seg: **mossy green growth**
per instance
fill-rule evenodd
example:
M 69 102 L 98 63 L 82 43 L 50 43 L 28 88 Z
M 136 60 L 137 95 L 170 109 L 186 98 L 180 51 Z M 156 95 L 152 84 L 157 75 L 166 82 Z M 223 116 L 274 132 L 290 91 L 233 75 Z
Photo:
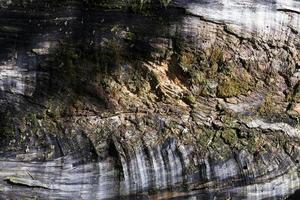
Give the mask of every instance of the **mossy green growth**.
M 250 152 L 254 153 L 256 151 L 263 145 L 264 141 L 265 140 L 259 137 L 254 133 L 250 133 L 248 137 L 243 139 L 241 139 L 241 142 L 244 147 Z
M 166 7 L 170 4 L 172 0 L 160 0 L 161 3 Z
M 262 114 L 271 112 L 275 105 L 271 95 L 267 95 L 265 98 L 265 99 L 262 105 L 258 108 L 258 112 Z
M 217 158 L 221 160 L 229 158 L 232 152 L 230 143 L 225 143 L 225 142 L 222 136 L 222 131 L 217 131 L 215 135 L 210 146 L 212 149 L 212 151 L 214 151 L 219 154 L 215 155 L 219 157 Z
M 221 117 L 221 121 L 228 127 L 237 127 L 238 125 L 237 120 L 238 122 L 237 118 L 238 120 L 238 116 L 236 116 L 232 113 L 227 113 L 227 114 Z
M 224 141 L 227 144 L 231 146 L 233 146 L 237 143 L 238 139 L 237 137 L 236 130 L 234 129 L 228 128 L 221 131 L 221 137 Z
M 218 86 L 217 91 L 217 95 L 220 97 L 232 97 L 236 96 L 245 92 L 245 88 L 242 87 L 241 83 L 229 77 L 224 77 L 220 84 Z
M 221 74 L 218 70 L 222 69 L 226 62 L 225 63 L 223 52 L 221 48 L 217 47 L 209 48 L 202 51 L 187 49 L 181 51 L 179 55 L 180 55 L 179 60 L 179 65 L 183 71 L 187 73 L 190 78 L 188 79 L 188 83 L 194 87 L 196 92 L 195 95 L 208 96 L 215 96 L 216 92 L 216 84 Z
M 275 100 L 274 99 L 273 95 L 272 94 L 268 94 L 265 98 L 263 103 L 259 106 L 258 111 L 259 113 L 264 115 L 265 114 L 273 113 L 277 111 L 278 111 L 278 107 Z
M 196 58 L 194 54 L 190 52 L 184 52 L 181 54 L 180 61 L 180 65 L 183 70 L 183 71 L 188 72 L 192 70 L 197 63 L 197 62 Z
M 129 31 L 128 29 L 126 30 L 120 25 L 119 24 L 115 24 L 111 29 L 111 32 L 114 33 L 117 38 L 121 38 L 129 41 L 133 41 L 137 38 L 136 37 L 135 33 Z
M 243 68 L 239 68 L 236 66 L 229 66 L 228 70 L 224 72 L 222 76 L 220 77 L 219 84 L 217 88 L 217 96 L 220 97 L 225 98 L 237 96 L 242 94 L 246 94 L 249 90 L 251 90 L 254 84 L 251 77 L 247 71 Z
M 239 66 L 239 64 L 232 61 L 226 61 L 224 55 L 223 50 L 218 47 L 212 47 L 214 48 L 209 48 L 202 51 L 190 50 L 191 49 L 184 50 L 180 53 L 179 64 L 183 71 L 187 73 L 190 76 L 189 83 L 195 87 L 197 87 L 199 92 L 198 94 L 204 96 L 216 96 L 224 98 L 237 96 L 241 94 L 246 94 L 254 85 L 254 80 L 247 70 Z M 218 83 L 218 86 L 215 84 Z
M 211 143 L 214 136 L 216 132 L 214 130 L 206 128 L 201 128 L 199 127 L 194 130 L 194 133 L 192 133 L 191 138 L 195 138 L 196 139 L 196 143 L 198 147 L 199 150 L 203 150 L 207 148 Z
M 118 40 L 114 38 L 110 39 L 103 40 L 104 45 L 100 47 L 93 46 L 83 43 L 78 44 L 71 40 L 66 39 L 54 53 L 49 56 L 49 60 L 46 61 L 45 65 L 51 73 L 51 86 L 52 92 L 58 93 L 68 91 L 68 93 L 73 92 L 79 95 L 84 93 L 90 82 L 102 79 L 106 76 L 112 76 L 120 67 L 122 61 L 124 60 L 122 52 L 123 52 L 122 46 Z
M 216 47 L 212 49 L 211 48 L 209 59 L 210 66 L 220 66 L 225 62 L 224 59 L 223 51 L 220 48 Z
M 136 37 L 135 33 L 131 32 L 125 32 L 125 36 L 124 37 L 126 40 L 133 41 L 137 38 Z
M 187 104 L 192 105 L 196 103 L 196 97 L 191 93 L 187 93 L 189 94 L 184 95 L 183 99 Z
M 51 118 L 56 119 L 60 118 L 60 113 L 59 109 L 55 108 L 57 109 L 49 108 L 50 109 L 46 110 L 46 114 Z

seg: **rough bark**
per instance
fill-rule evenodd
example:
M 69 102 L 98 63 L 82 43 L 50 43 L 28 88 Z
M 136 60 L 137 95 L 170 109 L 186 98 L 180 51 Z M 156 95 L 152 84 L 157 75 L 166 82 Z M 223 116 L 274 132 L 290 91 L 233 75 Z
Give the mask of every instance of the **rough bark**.
M 276 17 L 283 15 L 291 18 L 281 23 L 263 21 L 269 28 L 244 24 L 238 20 L 218 19 L 218 5 L 177 0 L 166 9 L 156 2 L 145 9 L 127 4 L 122 1 L 100 2 L 65 1 L 61 2 L 0 1 L 3 8 L 0 12 L 0 62 L 1 113 L 0 124 L 0 199 L 55 199 L 158 198 L 170 194 L 184 199 L 191 195 L 206 199 L 220 198 L 249 199 L 282 198 L 294 193 L 300 186 L 299 178 L 300 128 L 300 56 L 299 17 L 297 12 L 281 12 L 289 8 L 269 8 Z M 207 8 L 215 9 L 217 13 L 204 13 Z M 243 9 L 250 9 L 246 3 Z

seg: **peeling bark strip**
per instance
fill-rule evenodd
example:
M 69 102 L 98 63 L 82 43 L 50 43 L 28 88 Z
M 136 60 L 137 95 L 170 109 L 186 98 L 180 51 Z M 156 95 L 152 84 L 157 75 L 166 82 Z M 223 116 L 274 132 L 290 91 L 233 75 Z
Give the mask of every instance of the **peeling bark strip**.
M 15 177 L 6 177 L 4 180 L 13 185 L 18 185 L 30 187 L 37 188 L 52 189 L 51 185 L 44 183 L 40 182 L 42 181 L 25 178 Z
M 287 136 L 291 137 L 300 138 L 300 129 L 296 128 L 293 127 L 285 123 L 269 123 L 262 121 L 264 120 L 257 119 L 246 123 L 249 128 L 260 128 L 266 130 L 271 129 L 269 130 L 283 131 Z

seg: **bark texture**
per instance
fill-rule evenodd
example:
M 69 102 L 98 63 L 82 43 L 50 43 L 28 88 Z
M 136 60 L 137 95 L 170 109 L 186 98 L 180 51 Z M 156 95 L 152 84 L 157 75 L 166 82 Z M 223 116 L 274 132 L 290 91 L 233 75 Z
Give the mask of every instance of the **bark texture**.
M 173 1 L 167 9 L 157 1 L 143 5 L 133 1 L 17 1 L 0 1 L 0 100 L 0 198 L 5 199 L 161 199 L 176 198 L 223 199 L 278 199 L 287 197 L 300 188 L 299 174 L 300 134 L 300 47 L 298 2 L 293 0 L 289 6 L 276 0 L 274 4 L 248 1 L 217 1 L 208 3 L 193 1 Z M 270 17 L 251 18 L 263 13 Z

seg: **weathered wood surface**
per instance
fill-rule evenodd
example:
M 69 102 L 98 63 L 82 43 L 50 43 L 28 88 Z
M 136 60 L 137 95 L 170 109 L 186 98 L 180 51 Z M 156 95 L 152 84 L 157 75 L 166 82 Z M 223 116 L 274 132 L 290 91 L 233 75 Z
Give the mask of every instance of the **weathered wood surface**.
M 68 1 L 57 7 L 48 2 L 36 1 L 32 3 L 16 5 L 14 1 L 0 1 L 0 106 L 0 199 L 155 199 L 176 197 L 180 199 L 194 198 L 201 199 L 278 199 L 293 194 L 300 186 L 299 178 L 300 84 L 300 36 L 299 1 L 187 1 L 175 0 L 168 9 L 163 8 L 159 12 L 129 9 L 125 11 L 121 1 L 113 1 L 95 10 L 79 1 Z

